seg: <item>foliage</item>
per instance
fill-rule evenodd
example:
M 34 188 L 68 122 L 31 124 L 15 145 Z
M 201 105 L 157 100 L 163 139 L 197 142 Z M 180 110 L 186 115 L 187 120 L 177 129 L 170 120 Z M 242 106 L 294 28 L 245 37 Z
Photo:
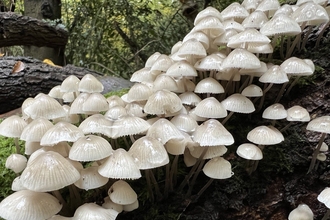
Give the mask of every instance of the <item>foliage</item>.
M 8 138 L 0 136 L 0 201 L 10 194 L 12 193 L 11 186 L 13 180 L 16 176 L 14 172 L 10 170 L 5 167 L 5 163 L 7 158 L 11 154 L 16 152 L 15 149 L 14 139 L 12 138 Z

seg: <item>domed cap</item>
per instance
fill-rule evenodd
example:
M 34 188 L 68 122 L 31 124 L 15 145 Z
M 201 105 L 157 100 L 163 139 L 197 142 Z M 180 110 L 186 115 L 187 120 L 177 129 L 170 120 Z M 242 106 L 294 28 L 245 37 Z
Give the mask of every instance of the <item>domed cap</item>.
M 259 86 L 252 84 L 250 84 L 250 85 L 246 87 L 242 90 L 241 94 L 247 97 L 259 97 L 263 96 L 263 92 L 261 88 Z
M 130 148 L 128 152 L 134 159 L 135 163 L 137 164 L 138 168 L 142 170 L 155 168 L 158 167 L 163 166 L 169 163 L 169 158 L 164 146 L 161 142 L 154 138 L 149 136 L 144 136 L 135 141 Z
M 0 135 L 6 137 L 19 138 L 21 135 L 25 127 L 28 125 L 26 121 L 22 118 L 16 115 L 13 115 L 3 120 L 0 124 Z
M 175 116 L 169 121 L 173 124 L 181 131 L 188 133 L 194 132 L 198 125 L 198 124 L 196 120 L 192 117 L 187 114 L 180 114 Z
M 220 122 L 214 119 L 209 119 L 197 127 L 196 131 L 193 133 L 192 137 L 194 141 L 200 144 L 200 146 L 207 146 L 226 145 L 230 145 L 234 143 L 234 139 L 233 137 Z
M 225 109 L 229 111 L 241 113 L 245 113 L 246 114 L 251 113 L 255 111 L 255 108 L 251 100 L 244 96 L 244 95 L 238 93 L 234 93 L 236 94 L 233 94 L 228 97 L 221 102 Z
M 159 55 L 151 67 L 151 71 L 161 71 L 166 72 L 169 67 L 173 64 L 173 60 L 168 56 L 164 54 L 160 54 L 162 55 Z
M 102 207 L 108 209 L 112 209 L 118 212 L 119 213 L 121 213 L 123 210 L 123 205 L 115 203 L 111 200 L 109 196 L 106 196 L 104 199 L 104 201 L 102 205 Z
M 308 124 L 306 129 L 312 131 L 320 132 L 325 133 L 330 133 L 330 116 L 323 116 L 316 118 L 310 121 Z M 330 208 L 330 205 L 329 206 Z
M 80 170 L 80 179 L 75 182 L 74 185 L 81 189 L 87 190 L 92 189 L 98 188 L 105 185 L 109 180 L 110 179 L 102 176 L 98 173 L 98 167 L 94 166 L 92 166 L 84 169 Z
M 268 23 L 268 19 L 265 13 L 261 11 L 254 11 L 247 17 L 243 20 L 242 25 L 245 28 L 251 28 L 260 29 L 267 21 Z
M 161 54 L 162 53 L 156 52 L 152 54 L 147 60 L 145 64 L 145 67 L 149 68 L 153 67 L 152 66 Z
M 93 161 L 100 160 L 109 156 L 112 154 L 113 150 L 109 142 L 105 139 L 99 136 L 92 135 L 88 135 L 78 139 L 78 140 L 74 142 L 70 150 L 69 154 L 69 158 L 73 160 L 80 161 Z
M 61 87 L 62 86 L 58 85 L 54 87 L 49 91 L 48 95 L 53 98 L 58 99 L 62 99 L 64 94 L 66 93 L 62 92 L 61 91 Z
M 47 95 L 43 94 L 39 94 L 34 100 L 31 105 L 30 105 L 24 110 L 25 114 L 26 114 L 33 119 L 40 118 L 53 119 L 61 117 L 65 117 L 66 113 L 58 101 L 51 97 Z
M 85 203 L 77 208 L 74 214 L 74 216 L 70 219 L 75 220 L 92 220 L 90 219 L 97 220 L 105 220 L 103 219 L 111 220 L 115 220 L 118 214 L 118 212 L 112 209 L 106 209 L 94 203 Z
M 104 87 L 100 81 L 94 76 L 90 74 L 86 74 L 80 81 L 78 85 L 78 91 L 82 92 L 91 93 L 99 93 L 103 92 Z
M 131 82 L 148 83 L 152 83 L 154 80 L 156 76 L 157 75 L 151 74 L 151 70 L 150 67 L 145 67 L 141 69 L 134 72 L 131 77 L 130 80 Z
M 306 22 L 306 25 L 313 25 L 313 26 L 328 22 L 329 21 L 329 17 L 327 12 L 324 7 L 315 3 L 312 1 L 301 5 L 293 12 L 291 16 L 294 20 L 300 24 Z
M 274 16 L 260 28 L 260 32 L 265 35 L 268 36 L 281 35 L 285 35 L 294 36 L 300 33 L 301 33 L 301 28 L 300 26 L 295 20 L 284 14 L 278 14 Z
M 47 219 L 51 217 L 60 211 L 62 207 L 60 203 L 57 198 L 48 193 L 29 191 L 31 190 L 22 190 L 14 193 L 10 195 L 1 201 L 0 206 L 0 217 L 9 220 L 26 220 L 43 219 Z
M 86 134 L 102 134 L 107 136 L 108 137 L 113 138 L 114 135 L 112 129 L 113 121 L 107 119 L 104 115 L 100 114 L 95 114 L 91 116 L 90 116 L 83 121 L 79 126 L 79 127 L 85 135 Z
M 229 54 L 223 61 L 222 65 L 224 69 L 234 68 L 247 69 L 255 69 L 260 67 L 261 65 L 260 61 L 255 55 L 248 51 L 244 49 L 240 48 L 236 48 L 231 52 Z
M 194 66 L 197 70 L 202 71 L 209 71 L 214 70 L 221 71 L 222 69 L 222 64 L 223 58 L 215 54 L 211 54 L 197 61 Z
M 278 103 L 276 103 L 268 107 L 263 111 L 262 118 L 276 120 L 283 119 L 287 117 L 287 111 L 282 104 Z
M 185 92 L 179 95 L 180 100 L 181 98 L 182 104 L 188 105 L 195 106 L 202 100 L 198 95 L 193 92 Z
M 165 74 L 169 76 L 176 77 L 181 77 L 186 76 L 195 77 L 197 76 L 197 72 L 193 66 L 191 64 L 184 60 L 176 62 L 169 67 Z
M 211 16 L 218 18 L 221 22 L 223 19 L 220 12 L 215 8 L 210 6 L 209 6 L 207 7 L 198 13 L 196 17 L 195 16 L 194 25 L 196 25 L 201 20 L 206 17 Z
M 71 103 L 70 114 L 86 114 L 90 113 L 83 110 L 83 106 L 85 102 L 90 95 L 89 93 L 80 93 L 75 100 Z
M 25 141 L 36 142 L 40 141 L 42 137 L 48 129 L 50 129 L 53 125 L 49 120 L 42 118 L 37 118 L 31 122 L 24 128 L 20 137 L 20 139 Z
M 119 148 L 114 151 L 112 155 L 107 158 L 103 164 L 99 166 L 98 171 L 102 176 L 115 179 L 137 179 L 141 177 L 141 174 L 139 169 L 134 161 L 134 159 L 125 149 Z
M 177 52 L 183 43 L 193 38 L 197 40 L 201 43 L 202 43 L 205 49 L 207 50 L 209 48 L 210 42 L 208 35 L 202 31 L 195 31 L 194 28 L 191 32 L 186 35 L 181 43 L 180 47 L 179 46 L 175 52 Z
M 147 86 L 146 84 L 140 83 L 135 83 L 130 89 L 127 94 L 128 101 L 132 102 L 137 101 L 142 101 L 147 100 L 152 93 L 152 91 L 151 87 Z
M 268 69 L 259 79 L 260 82 L 265 83 L 282 84 L 289 81 L 288 77 L 284 70 L 278 65 L 274 65 Z
M 118 204 L 127 205 L 127 204 L 131 204 L 137 200 L 137 195 L 135 192 L 127 182 L 122 180 L 118 180 L 109 188 L 108 193 L 109 196 L 112 201 Z
M 294 209 L 289 213 L 288 220 L 312 220 L 314 219 L 314 215 L 312 211 L 309 207 L 309 206 L 305 204 L 301 204 L 296 208 Z
M 107 119 L 112 120 L 116 120 L 123 116 L 127 115 L 128 113 L 126 108 L 122 106 L 118 105 L 114 106 L 110 108 L 109 109 L 104 115 Z
M 163 114 L 174 113 L 180 111 L 183 106 L 182 105 L 181 99 L 174 93 L 167 90 L 161 90 L 154 92 L 149 98 L 144 107 L 144 111 L 149 114 L 161 115 Z
M 231 169 L 231 165 L 228 161 L 221 157 L 215 157 L 217 158 L 213 158 L 206 163 L 203 168 L 203 171 L 205 175 L 211 178 L 216 179 L 225 179 L 229 178 L 234 174 Z
M 64 92 L 77 92 L 78 90 L 80 79 L 77 77 L 73 75 L 69 75 L 71 76 L 66 77 L 61 84 L 61 91 Z
M 300 106 L 296 105 L 288 109 L 287 110 L 287 118 L 285 118 L 289 121 L 300 121 L 305 122 L 310 121 L 310 115 L 308 111 L 304 108 Z
M 309 62 L 306 62 L 302 59 L 295 57 L 291 57 L 287 59 L 280 65 L 280 66 L 284 72 L 290 75 L 296 75 L 305 76 L 312 75 L 314 71 L 313 67 L 311 66 Z
M 284 139 L 283 135 L 277 129 L 273 127 L 262 126 L 258 126 L 249 132 L 247 136 L 247 139 L 253 143 L 260 145 L 270 145 L 277 144 L 283 141 Z
M 224 89 L 220 82 L 215 79 L 211 77 L 207 77 L 198 82 L 195 88 L 194 92 L 199 94 L 202 93 L 217 94 L 224 93 Z
M 258 30 L 251 28 L 237 34 L 230 38 L 228 43 L 227 44 L 228 47 L 235 48 L 247 48 L 247 45 L 251 43 L 257 44 L 261 45 L 270 43 L 271 42 L 269 38 L 266 36 L 262 34 L 258 31 Z
M 249 15 L 249 13 L 242 5 L 237 2 L 233 2 L 235 3 L 232 3 L 223 10 L 222 9 L 221 14 L 224 20 L 235 19 L 241 19 L 241 20 L 245 18 Z
M 203 18 L 198 21 L 193 29 L 193 31 L 202 31 L 209 35 L 209 37 L 213 37 L 212 38 L 216 37 L 220 35 L 224 32 L 224 29 L 222 24 L 219 18 L 212 16 L 208 16 Z
M 145 132 L 150 128 L 150 124 L 145 120 L 141 118 L 134 116 L 127 115 L 122 117 L 121 117 L 113 122 L 112 128 L 113 138 L 116 138 L 124 136 L 140 134 Z
M 328 208 L 330 208 L 330 188 L 328 187 L 326 187 L 326 188 L 322 190 L 320 194 L 318 195 L 317 200 L 323 203 L 324 203 L 324 205 Z
M 109 105 L 105 97 L 100 93 L 91 93 L 87 98 L 82 105 L 82 110 L 87 113 L 88 112 L 98 113 L 99 112 L 104 112 L 108 110 L 109 109 Z
M 246 144 L 242 144 L 237 148 L 236 153 L 241 157 L 248 160 L 260 160 L 264 157 L 263 156 L 261 149 L 255 145 L 250 143 L 244 143 Z
M 209 97 L 204 99 L 196 105 L 195 112 L 194 112 L 197 116 L 207 118 L 223 118 L 227 116 L 227 112 L 225 108 L 216 98 L 212 97 Z
M 30 162 L 21 175 L 21 179 L 23 186 L 29 189 L 34 191 L 41 192 L 52 191 L 60 189 L 77 181 L 81 177 L 77 169 L 61 155 L 55 152 L 49 151 L 40 153 L 31 163 Z
M 10 169 L 16 173 L 19 173 L 24 170 L 27 164 L 27 158 L 24 156 L 20 154 L 12 154 L 6 159 L 5 166 L 8 169 Z
M 183 136 L 178 128 L 168 120 L 164 118 L 160 118 L 162 119 L 159 119 L 150 126 L 146 135 L 157 139 L 163 144 L 164 144 L 171 139 L 184 139 L 184 136 Z
M 79 139 L 79 138 L 84 136 L 84 134 L 82 130 L 74 125 L 67 122 L 60 121 L 53 126 L 45 132 L 40 141 L 41 146 L 51 146 L 63 141 L 74 142 Z

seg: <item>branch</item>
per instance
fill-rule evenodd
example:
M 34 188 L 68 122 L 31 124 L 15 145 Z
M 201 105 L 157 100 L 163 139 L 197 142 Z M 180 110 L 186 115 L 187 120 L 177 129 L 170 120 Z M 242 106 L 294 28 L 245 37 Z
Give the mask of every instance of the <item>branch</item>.
M 138 51 L 140 47 L 135 43 L 137 42 L 132 41 L 124 32 L 119 26 L 120 25 L 116 22 L 114 22 L 114 25 L 115 29 L 124 40 L 130 47 L 132 53 L 135 54 L 137 50 Z M 148 56 L 140 52 L 138 55 L 142 60 L 144 62 L 146 62 L 148 58 Z
M 31 46 L 36 46 L 40 47 L 45 46 L 53 48 L 63 47 L 67 44 L 69 33 L 64 29 L 60 28 L 57 26 L 52 26 L 49 24 L 40 20 L 33 18 L 16 14 L 11 12 L 0 12 L 0 47 L 5 47 L 18 45 Z

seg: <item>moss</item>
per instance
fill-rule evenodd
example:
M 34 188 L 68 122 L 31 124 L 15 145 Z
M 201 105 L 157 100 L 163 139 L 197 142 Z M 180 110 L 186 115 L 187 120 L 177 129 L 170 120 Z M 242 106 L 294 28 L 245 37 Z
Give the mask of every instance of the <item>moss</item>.
M 125 94 L 128 93 L 129 89 L 130 88 L 126 88 L 122 89 L 118 91 L 112 91 L 103 95 L 107 98 L 111 96 L 116 95 L 120 97 Z

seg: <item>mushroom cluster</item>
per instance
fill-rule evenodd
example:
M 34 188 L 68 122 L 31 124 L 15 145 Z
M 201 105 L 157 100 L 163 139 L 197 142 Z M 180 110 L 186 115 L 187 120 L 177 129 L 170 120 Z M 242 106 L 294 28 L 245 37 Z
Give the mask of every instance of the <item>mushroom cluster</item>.
M 279 102 L 285 91 L 289 92 L 299 78 L 313 74 L 315 68 L 311 60 L 291 57 L 292 53 L 305 47 L 310 27 L 329 22 L 329 17 L 324 6 L 327 1 L 298 1 L 296 5 L 281 5 L 275 0 L 258 1 L 251 0 L 241 3 L 232 3 L 221 12 L 210 6 L 199 12 L 194 22 L 194 28 L 180 41 L 173 46 L 169 55 L 156 52 L 149 57 L 144 67 L 132 74 L 131 81 L 135 83 L 123 97 L 113 96 L 106 98 L 101 94 L 103 86 L 94 76 L 87 74 L 81 79 L 71 75 L 47 94 L 40 94 L 33 98 L 26 99 L 22 105 L 22 116 L 12 116 L 4 120 L 0 125 L 0 135 L 25 141 L 25 155 L 29 156 L 28 160 L 20 154 L 19 145 L 16 154 L 7 159 L 8 168 L 13 170 L 19 176 L 14 180 L 12 188 L 15 192 L 0 203 L 0 216 L 7 219 L 27 219 L 27 212 L 37 215 L 38 209 L 49 209 L 44 204 L 51 205 L 54 209 L 39 214 L 35 219 L 61 218 L 54 215 L 62 209 L 62 213 L 73 207 L 74 213 L 71 219 L 114 219 L 121 211 L 131 211 L 139 207 L 137 195 L 132 188 L 130 182 L 143 177 L 147 184 L 148 196 L 152 200 L 165 198 L 176 186 L 181 191 L 188 185 L 187 197 L 192 193 L 192 188 L 201 171 L 211 179 L 197 194 L 197 199 L 215 179 L 226 179 L 234 175 L 230 162 L 226 158 L 227 147 L 234 144 L 234 137 L 225 126 L 235 114 L 251 115 L 264 109 L 262 117 L 272 122 L 268 125 L 261 125 L 248 132 L 245 137 L 252 143 L 238 143 L 237 154 L 241 157 L 251 161 L 257 161 L 263 159 L 262 150 L 266 145 L 278 144 L 285 139 L 275 121 L 285 119 L 289 121 L 309 122 L 310 118 L 309 113 L 302 107 L 296 106 L 286 109 Z M 80 198 L 80 190 L 100 189 L 106 190 L 108 195 L 101 204 L 85 203 Z M 277 97 L 271 100 L 272 104 L 265 109 L 266 94 L 275 84 L 283 85 Z M 179 186 L 177 177 L 178 163 L 180 159 L 191 169 Z M 280 64 L 260 61 L 270 59 L 276 46 L 279 46 L 280 54 L 284 61 Z M 313 123 L 307 128 L 324 133 L 328 133 L 324 127 Z M 164 181 L 160 181 L 154 171 L 161 166 L 164 170 Z M 69 189 L 71 205 L 60 193 L 63 188 Z M 257 162 L 251 162 L 247 167 L 250 174 L 257 169 Z M 22 205 L 18 202 L 24 199 L 25 207 L 21 215 Z M 307 26 L 308 32 L 303 36 L 302 32 Z M 321 144 L 326 135 L 322 135 Z M 12 216 L 7 212 L 16 213 Z

